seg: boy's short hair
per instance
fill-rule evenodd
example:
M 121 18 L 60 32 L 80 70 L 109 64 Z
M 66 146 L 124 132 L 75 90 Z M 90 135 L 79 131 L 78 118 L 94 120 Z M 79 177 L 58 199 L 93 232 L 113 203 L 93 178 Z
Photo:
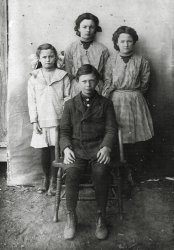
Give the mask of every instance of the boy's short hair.
M 80 76 L 90 74 L 94 74 L 96 76 L 96 80 L 99 81 L 101 77 L 100 76 L 99 72 L 97 71 L 95 67 L 89 64 L 85 64 L 81 66 L 78 70 L 76 74 L 76 80 L 79 81 Z

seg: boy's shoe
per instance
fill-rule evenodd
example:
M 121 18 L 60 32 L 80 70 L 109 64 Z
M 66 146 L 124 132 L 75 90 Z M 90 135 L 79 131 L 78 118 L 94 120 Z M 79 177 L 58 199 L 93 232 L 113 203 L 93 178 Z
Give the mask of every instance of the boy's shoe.
M 45 177 L 44 178 L 42 184 L 42 186 L 38 188 L 37 192 L 39 193 L 43 193 L 47 191 L 49 187 L 49 178 Z
M 70 240 L 74 238 L 75 236 L 77 224 L 77 217 L 76 212 L 70 211 L 68 211 L 67 215 L 67 219 L 64 231 L 64 239 L 66 240 Z
M 97 239 L 102 240 L 106 239 L 108 235 L 108 230 L 106 225 L 105 216 L 102 216 L 102 213 L 98 213 L 97 216 L 96 229 L 95 234 Z
M 56 192 L 56 179 L 52 178 L 51 178 L 49 187 L 48 192 L 48 196 L 55 196 Z

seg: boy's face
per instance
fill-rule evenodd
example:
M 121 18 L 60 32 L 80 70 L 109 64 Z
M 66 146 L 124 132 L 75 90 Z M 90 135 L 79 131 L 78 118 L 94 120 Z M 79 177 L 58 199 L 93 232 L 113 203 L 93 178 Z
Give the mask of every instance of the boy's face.
M 92 72 L 91 74 L 83 75 L 82 74 L 79 78 L 79 82 L 81 90 L 83 95 L 88 96 L 90 96 L 94 93 L 96 85 L 97 85 L 98 81 L 96 78 L 96 77 Z

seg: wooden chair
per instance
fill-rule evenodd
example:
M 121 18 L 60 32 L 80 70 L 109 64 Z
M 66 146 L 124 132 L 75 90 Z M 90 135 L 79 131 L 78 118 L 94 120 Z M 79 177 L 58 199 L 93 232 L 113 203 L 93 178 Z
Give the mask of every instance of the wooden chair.
M 53 163 L 53 167 L 58 168 L 57 175 L 57 183 L 55 201 L 54 216 L 53 220 L 54 222 L 58 222 L 58 216 L 59 208 L 61 200 L 65 199 L 65 193 L 66 192 L 62 193 L 62 187 L 64 187 L 63 180 L 66 176 L 63 172 L 63 168 L 64 164 L 63 162 L 63 158 L 61 154 L 59 145 L 60 137 L 60 127 L 58 126 L 56 130 L 56 134 L 55 155 L 55 160 Z M 112 193 L 112 197 L 109 197 L 109 199 L 117 200 L 120 220 L 124 219 L 123 218 L 123 205 L 121 191 L 121 183 L 119 167 L 116 166 L 117 171 L 113 171 L 111 172 L 112 180 L 112 184 L 110 185 Z M 122 142 L 122 138 L 121 131 L 119 128 L 118 135 L 119 141 L 120 157 L 120 161 L 124 161 L 123 147 Z M 90 184 L 85 183 L 81 184 L 80 183 L 80 188 L 94 188 L 93 184 Z M 90 197 L 81 197 L 79 196 L 78 200 L 94 200 L 95 198 L 88 196 Z

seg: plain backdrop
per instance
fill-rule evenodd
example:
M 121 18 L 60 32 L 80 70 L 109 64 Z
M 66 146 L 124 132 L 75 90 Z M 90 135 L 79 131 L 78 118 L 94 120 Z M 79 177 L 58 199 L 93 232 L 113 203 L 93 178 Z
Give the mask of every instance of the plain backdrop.
M 172 149 L 173 145 L 174 99 L 174 83 L 172 78 L 173 74 L 174 58 L 172 51 L 174 23 L 173 17 L 174 9 L 173 0 L 77 0 L 21 0 L 8 0 L 8 27 L 9 31 L 8 36 L 9 40 L 8 73 L 8 101 L 7 99 L 8 110 L 8 185 L 27 185 L 34 184 L 40 177 L 41 172 L 40 159 L 40 152 L 35 150 L 30 147 L 30 143 L 32 131 L 32 127 L 29 121 L 27 102 L 27 83 L 31 69 L 29 56 L 34 53 L 39 45 L 46 42 L 54 45 L 58 51 L 64 50 L 68 44 L 77 39 L 74 30 L 74 22 L 77 16 L 85 12 L 90 12 L 98 17 L 103 31 L 97 34 L 97 40 L 106 45 L 112 54 L 113 48 L 112 35 L 119 26 L 124 25 L 133 27 L 137 32 L 139 36 L 139 40 L 136 45 L 136 51 L 146 57 L 150 60 L 152 72 L 151 81 L 151 86 L 147 98 L 154 122 L 156 138 L 155 141 L 155 148 L 161 147 L 169 139 Z

